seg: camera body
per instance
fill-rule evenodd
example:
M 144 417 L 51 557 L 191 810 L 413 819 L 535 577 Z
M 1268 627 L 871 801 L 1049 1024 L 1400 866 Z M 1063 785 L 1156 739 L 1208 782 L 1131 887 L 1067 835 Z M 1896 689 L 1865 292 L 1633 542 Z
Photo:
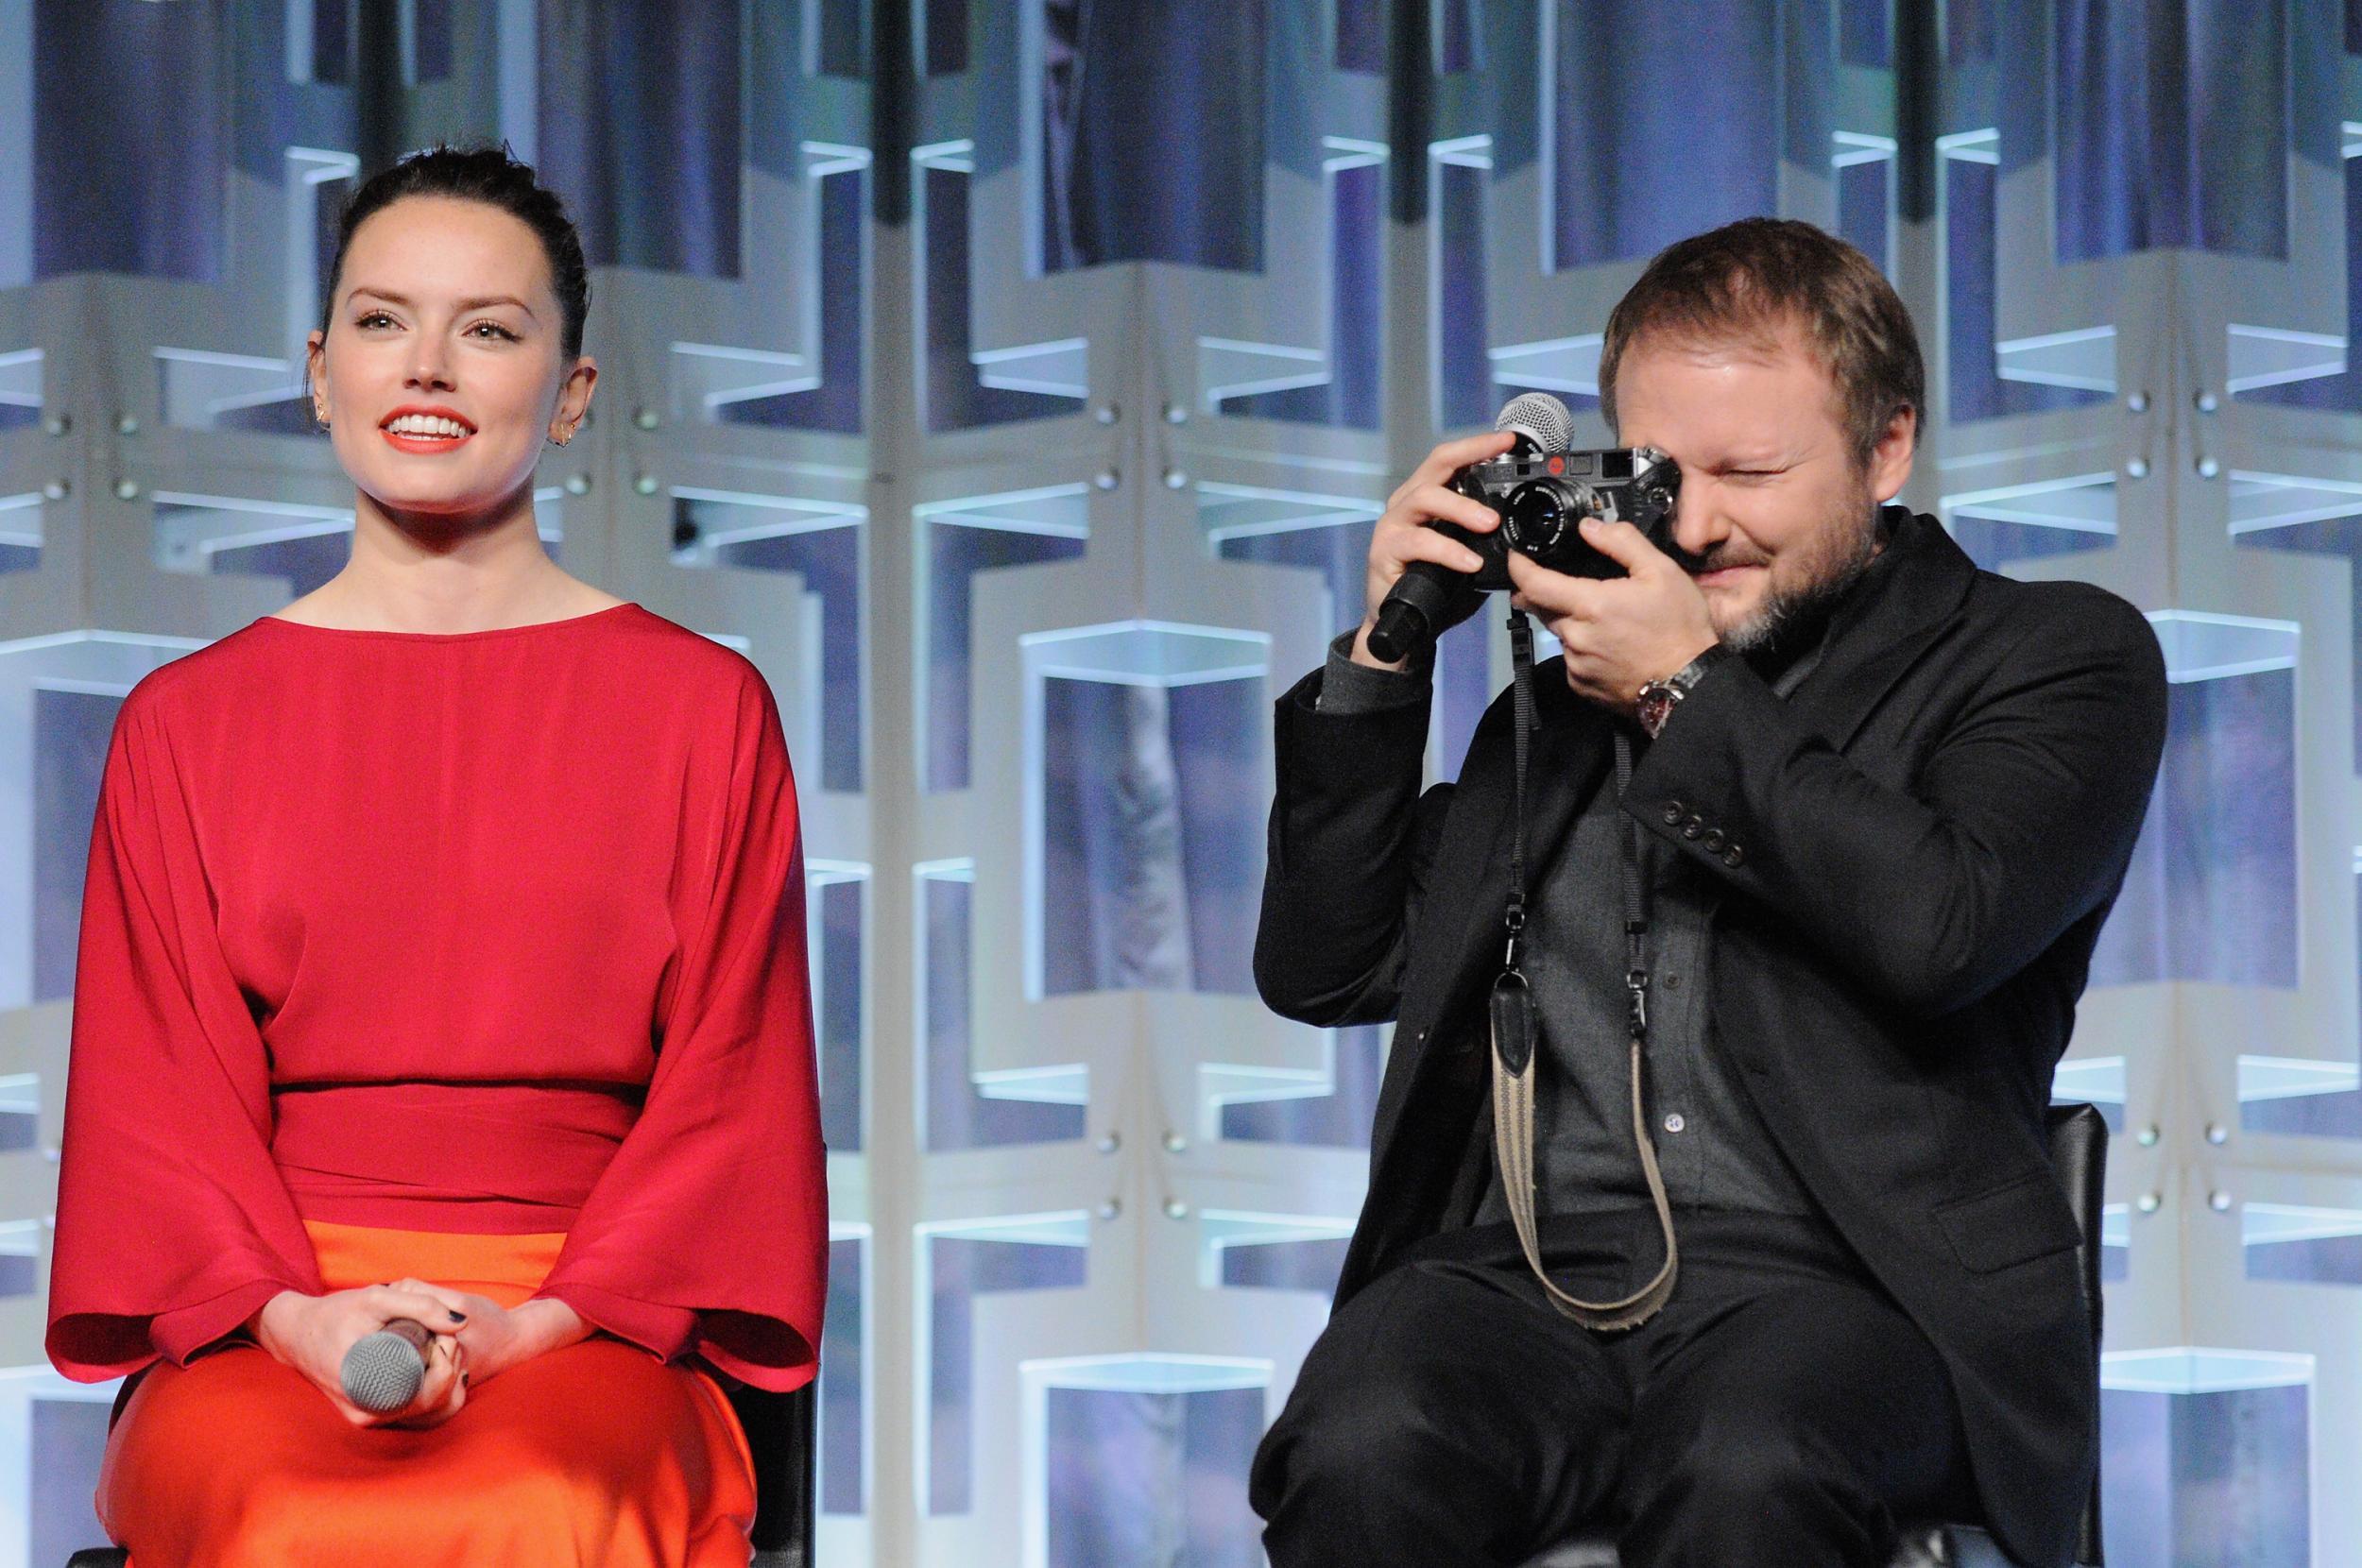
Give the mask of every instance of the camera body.
M 1514 549 L 1551 571 L 1592 578 L 1621 577 L 1624 569 L 1584 541 L 1577 525 L 1585 517 L 1634 523 L 1658 549 L 1668 549 L 1680 479 L 1678 465 L 1663 451 L 1644 447 L 1513 453 L 1461 469 L 1447 483 L 1453 491 L 1493 508 L 1503 520 L 1490 533 L 1473 533 L 1438 519 L 1432 526 L 1474 550 L 1485 561 L 1482 569 L 1461 579 L 1466 588 L 1488 592 L 1512 588 L 1505 555 Z

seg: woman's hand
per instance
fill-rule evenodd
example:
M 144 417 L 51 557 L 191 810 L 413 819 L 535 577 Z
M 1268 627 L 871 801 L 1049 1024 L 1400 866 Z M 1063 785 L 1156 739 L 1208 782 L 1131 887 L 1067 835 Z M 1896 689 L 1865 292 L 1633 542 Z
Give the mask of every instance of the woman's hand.
M 430 1290 L 376 1286 L 313 1296 L 293 1290 L 281 1291 L 248 1321 L 258 1342 L 276 1358 L 299 1371 L 326 1395 L 340 1415 L 356 1426 L 431 1427 L 450 1419 L 464 1405 L 468 1377 L 468 1352 L 458 1338 L 463 1320 Z M 381 1413 L 362 1409 L 348 1398 L 342 1386 L 342 1361 L 353 1344 L 395 1319 L 412 1319 L 431 1330 L 424 1377 L 416 1398 L 399 1409 Z
M 392 1288 L 427 1295 L 465 1318 L 457 1336 L 465 1354 L 465 1372 L 479 1384 L 502 1372 L 555 1349 L 576 1342 L 593 1332 L 568 1304 L 554 1298 L 537 1298 L 509 1310 L 489 1298 L 409 1278 L 393 1283 Z

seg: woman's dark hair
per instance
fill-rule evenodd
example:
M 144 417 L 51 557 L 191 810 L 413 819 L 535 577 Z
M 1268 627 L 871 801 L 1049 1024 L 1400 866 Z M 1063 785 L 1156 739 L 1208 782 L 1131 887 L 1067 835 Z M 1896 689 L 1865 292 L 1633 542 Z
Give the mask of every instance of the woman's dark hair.
M 440 145 L 406 157 L 363 182 L 342 210 L 335 252 L 323 302 L 321 330 L 326 331 L 332 317 L 345 256 L 354 232 L 367 218 L 405 196 L 436 196 L 479 202 L 510 213 L 531 228 L 541 243 L 563 317 L 563 354 L 570 361 L 580 354 L 590 295 L 589 276 L 580 238 L 558 196 L 541 185 L 530 166 L 512 158 L 505 142 L 498 146 L 454 147 Z

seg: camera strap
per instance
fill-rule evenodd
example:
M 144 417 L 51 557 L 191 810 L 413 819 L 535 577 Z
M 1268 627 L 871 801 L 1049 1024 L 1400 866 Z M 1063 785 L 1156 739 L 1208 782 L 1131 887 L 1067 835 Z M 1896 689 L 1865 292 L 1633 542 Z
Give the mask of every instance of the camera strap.
M 1514 670 L 1514 781 L 1510 887 L 1504 919 L 1506 960 L 1488 999 L 1496 1159 L 1521 1250 L 1556 1310 L 1588 1329 L 1619 1330 L 1637 1326 L 1654 1315 L 1671 1296 L 1677 1270 L 1677 1246 L 1669 1198 L 1662 1179 L 1645 1108 L 1643 1065 L 1648 1024 L 1648 898 L 1641 872 L 1638 824 L 1619 820 L 1633 1133 L 1663 1236 L 1663 1262 L 1655 1276 L 1638 1290 L 1616 1301 L 1587 1303 L 1560 1288 L 1549 1276 L 1539 1253 L 1535 1209 L 1537 1178 L 1533 1143 L 1536 1022 L 1531 990 L 1520 965 L 1526 920 L 1526 795 L 1531 733 L 1537 726 L 1532 691 L 1532 635 L 1527 614 L 1513 607 L 1509 617 Z M 1617 799 L 1623 796 L 1633 767 L 1629 734 L 1613 725 Z

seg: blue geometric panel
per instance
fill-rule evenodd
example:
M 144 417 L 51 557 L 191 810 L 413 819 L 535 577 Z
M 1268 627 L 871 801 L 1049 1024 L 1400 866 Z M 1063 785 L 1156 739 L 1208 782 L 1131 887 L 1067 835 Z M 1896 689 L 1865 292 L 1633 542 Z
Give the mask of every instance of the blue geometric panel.
M 1669 7 L 1652 0 L 1544 0 L 1542 34 L 1552 89 L 1546 102 L 1542 148 L 1549 163 L 1544 188 L 1551 197 L 1551 266 L 1561 270 L 1602 263 L 1644 259 L 1677 239 L 1729 220 L 1776 211 L 1775 174 L 1782 149 L 1784 9 L 1810 39 L 1813 15 L 1827 37 L 1826 6 L 1814 3 L 1700 8 Z M 1698 101 L 1667 86 L 1675 81 L 1712 82 L 1714 135 L 1700 135 Z M 1786 90 L 1796 99 L 1809 92 L 1806 81 L 1789 80 Z
M 820 607 L 818 659 L 804 668 L 813 675 L 821 719 L 819 781 L 824 789 L 850 793 L 862 789 L 862 518 L 859 506 L 675 486 L 674 559 L 680 564 L 796 574 Z
M 2309 1479 L 2312 1355 L 2179 1348 L 2109 1354 L 2103 1359 L 2101 1418 L 2104 1453 L 2102 1515 L 2108 1561 L 2131 1564 L 2239 1563 L 2259 1568 L 2310 1568 L 2311 1551 Z
M 807 879 L 810 890 L 807 943 L 811 952 L 813 1012 L 818 1048 L 823 1139 L 833 1153 L 857 1152 L 864 1145 L 864 963 L 868 868 L 807 860 Z
M 1946 413 L 1953 423 L 2105 403 L 2109 393 L 2102 388 L 2001 376 L 1996 328 L 2000 239 L 1996 227 L 1997 158 L 1993 139 L 1965 136 L 1952 138 L 1940 163 L 1944 203 L 1947 291 L 1945 313 L 1950 374 Z
M 2062 263 L 2110 257 L 2154 247 L 2185 247 L 2277 259 L 2287 254 L 2289 111 L 2288 56 L 2285 8 L 2238 0 L 2184 0 L 2169 5 L 2100 0 L 2054 0 L 2057 256 Z
M 2293 672 L 2283 668 L 2178 681 L 2170 689 L 2168 739 L 2162 773 L 2125 885 L 2091 962 L 2093 985 L 2182 980 L 2240 985 L 2287 987 L 2297 984 Z
M 120 695 L 82 690 L 36 690 L 31 716 L 33 898 L 29 935 L 33 981 L 31 1001 L 71 997 L 77 963 L 80 912 L 91 835 L 109 741 L 121 702 Z
M 2362 158 L 2348 156 L 2343 162 L 2346 271 L 2344 285 L 2343 334 L 2335 336 L 2281 330 L 2278 333 L 2284 366 L 2271 379 L 2245 383 L 2235 376 L 2226 383 L 2234 396 L 2265 403 L 2341 413 L 2362 413 L 2362 374 L 2349 355 L 2354 332 L 2362 328 Z M 2238 329 L 2252 333 L 2263 329 L 2248 328 Z
M 974 580 L 978 573 L 1082 558 L 1087 535 L 1087 487 L 1080 483 L 921 504 L 914 509 L 927 548 L 925 730 L 921 739 L 926 789 L 953 792 L 969 788 L 971 630 Z
M 1263 1426 L 1264 1394 L 1260 1382 L 1251 1386 L 1190 1390 L 1053 1387 L 1047 1390 L 1048 1568 L 1105 1568 L 1112 1564 L 1185 1563 L 1193 1568 L 1263 1568 L 1259 1522 L 1246 1506 L 1244 1476 Z
M 974 1315 L 976 1299 L 986 1295 L 1079 1287 L 1085 1283 L 1087 1253 L 1084 1216 L 1049 1215 L 927 1228 L 921 1236 L 929 1295 L 928 1438 L 924 1482 L 928 1514 L 964 1514 L 973 1507 L 972 1454 L 977 1418 L 972 1392 L 975 1384 Z
M 1136 0 L 1125 6 L 1090 5 L 1082 0 L 1019 0 L 1039 7 L 1043 154 L 1040 165 L 1041 258 L 1044 274 L 1123 261 L 1160 261 L 1250 271 L 1262 265 L 1261 193 L 1264 168 L 1267 26 L 1264 0 L 1241 0 L 1210 8 L 1186 0 Z
M 823 1513 L 856 1516 L 866 1511 L 868 1504 L 865 1459 L 867 1430 L 864 1368 L 869 1329 L 865 1319 L 867 1236 L 832 1235 L 830 1246 L 829 1284 L 819 1377 L 818 1495 Z
M 218 281 L 225 252 L 224 206 L 230 154 L 219 91 L 224 79 L 225 16 L 216 5 L 143 3 L 139 0 L 34 0 L 33 260 L 36 279 L 84 271 L 111 271 L 197 281 Z M 94 84 L 111 81 L 173 82 L 174 92 L 126 94 L 93 91 Z
M 1044 691 L 1042 995 L 1138 988 L 1252 994 L 1251 940 L 1259 896 L 1263 806 L 1239 788 L 1265 699 L 1261 679 L 1200 679 L 1173 684 L 1050 678 Z
M 537 163 L 546 180 L 565 193 L 590 263 L 647 268 L 707 278 L 734 278 L 741 275 L 742 78 L 788 80 L 796 70 L 784 28 L 762 27 L 753 35 L 766 48 L 751 60 L 741 45 L 742 8 L 737 0 L 598 0 L 594 5 L 540 7 Z
M 920 1117 L 925 1147 L 933 1152 L 1080 1139 L 1087 1124 L 1079 1072 L 1051 1076 L 1004 1075 L 988 1082 L 972 1070 L 972 948 L 973 865 L 960 862 L 919 867 L 922 1013 L 926 1049 Z
M 1385 1031 L 1381 1026 L 1352 1026 L 1331 1031 L 1330 1074 L 1327 1084 L 1307 1094 L 1230 1101 L 1221 1107 L 1220 1136 L 1229 1140 L 1307 1146 L 1366 1149 L 1383 1071 Z M 1259 1281 L 1231 1281 L 1225 1272 L 1225 1283 L 1264 1283 Z
M 970 286 L 970 183 L 975 168 L 972 141 L 962 140 L 916 152 L 914 225 L 917 231 L 919 285 L 922 291 L 921 401 L 928 431 L 943 432 L 1071 414 L 1081 407 L 1086 389 L 1072 376 L 1085 345 L 1069 340 L 1025 345 L 1022 356 L 975 349 Z

